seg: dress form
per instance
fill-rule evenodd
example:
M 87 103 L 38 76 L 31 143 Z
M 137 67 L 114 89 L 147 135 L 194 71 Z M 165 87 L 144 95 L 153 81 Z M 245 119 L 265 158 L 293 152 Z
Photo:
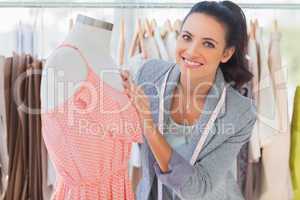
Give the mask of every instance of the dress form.
M 110 44 L 113 24 L 104 21 L 81 15 L 78 15 L 73 29 L 68 34 L 63 43 L 77 47 L 79 49 L 90 65 L 91 70 L 97 74 L 101 80 L 113 87 L 115 89 L 122 91 L 123 89 L 122 83 L 118 67 L 114 62 L 110 55 Z M 77 51 L 71 48 L 63 47 L 54 50 L 47 60 L 44 66 L 44 70 L 41 82 L 41 106 L 43 111 L 49 110 L 61 104 L 75 93 L 81 82 L 87 79 L 88 69 L 84 60 Z

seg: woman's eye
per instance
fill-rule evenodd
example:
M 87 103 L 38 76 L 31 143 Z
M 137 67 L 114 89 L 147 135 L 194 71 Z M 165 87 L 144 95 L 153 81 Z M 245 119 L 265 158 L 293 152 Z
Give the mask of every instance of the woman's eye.
M 205 42 L 203 43 L 205 47 L 212 48 L 216 47 L 215 46 L 213 43 L 209 42 Z
M 191 39 L 190 36 L 184 34 L 183 36 L 182 34 L 182 38 L 187 41 Z

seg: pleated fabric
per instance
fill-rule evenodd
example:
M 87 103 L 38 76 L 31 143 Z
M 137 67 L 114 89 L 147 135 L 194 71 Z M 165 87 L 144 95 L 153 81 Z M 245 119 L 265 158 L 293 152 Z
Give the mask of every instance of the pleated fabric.
M 4 73 L 5 102 L 6 114 L 7 136 L 7 149 L 9 158 L 8 181 L 4 197 L 5 200 L 26 200 L 30 199 L 35 200 L 39 200 L 43 199 L 42 180 L 41 130 L 40 107 L 40 85 L 42 65 L 41 61 L 38 60 L 29 55 L 22 54 L 22 55 L 15 54 L 11 57 L 6 59 Z

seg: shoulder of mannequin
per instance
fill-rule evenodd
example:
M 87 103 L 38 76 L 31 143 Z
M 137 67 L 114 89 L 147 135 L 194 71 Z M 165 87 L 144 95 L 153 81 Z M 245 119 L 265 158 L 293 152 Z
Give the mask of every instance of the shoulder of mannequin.
M 45 68 L 59 70 L 65 70 L 72 69 L 70 70 L 78 69 L 82 70 L 81 68 L 84 70 L 86 69 L 86 64 L 84 60 L 76 50 L 69 48 L 62 47 L 62 48 L 55 49 L 51 54 L 46 60 L 45 64 Z M 85 66 L 83 67 L 79 67 L 81 66 Z
M 136 75 L 135 80 L 136 80 L 138 84 L 140 84 L 144 82 L 150 82 L 154 83 L 158 81 L 166 73 L 170 67 L 174 65 L 174 63 L 162 60 L 156 59 L 151 59 L 143 64 L 143 65 L 139 70 Z

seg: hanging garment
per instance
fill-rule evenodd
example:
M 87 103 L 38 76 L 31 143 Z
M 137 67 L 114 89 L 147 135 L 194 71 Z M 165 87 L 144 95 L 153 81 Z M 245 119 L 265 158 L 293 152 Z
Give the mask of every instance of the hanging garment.
M 245 144 L 244 144 L 240 151 L 238 156 L 237 159 L 237 181 L 241 191 L 244 196 L 245 196 L 245 192 L 247 176 L 248 158 L 248 143 L 247 143 Z
M 247 142 L 247 143 L 243 145 L 237 158 L 237 181 L 244 196 L 245 196 L 246 183 L 247 179 L 248 171 L 247 171 L 249 163 L 249 155 L 248 157 L 249 151 L 249 142 Z M 252 72 L 253 76 L 255 73 L 254 71 L 253 73 L 253 69 L 258 70 L 257 61 L 257 54 L 255 41 L 254 37 L 250 36 L 248 42 L 248 50 L 246 58 L 248 61 L 247 69 Z M 253 99 L 253 93 L 252 88 L 254 87 L 253 84 L 257 78 L 259 76 L 257 75 L 257 76 L 252 78 L 251 81 L 250 81 L 245 84 L 239 89 L 239 93 L 244 96 Z M 255 69 L 254 67 L 256 64 Z
M 48 162 L 50 160 L 45 144 L 43 140 L 42 141 L 42 145 L 41 149 L 42 157 L 42 179 L 43 195 L 43 199 L 46 200 L 51 199 L 51 197 L 53 193 L 54 189 L 54 184 L 56 183 L 50 184 L 49 185 L 49 180 L 50 178 L 47 173 L 49 169 Z M 54 173 L 54 178 L 56 175 L 56 173 Z M 53 169 L 54 171 L 54 168 Z
M 13 100 L 12 89 L 15 81 L 18 75 L 25 71 L 24 58 L 22 58 L 24 64 L 17 65 L 20 60 L 16 59 L 16 55 L 14 55 L 14 58 L 7 58 L 5 65 L 5 97 L 7 121 L 7 141 L 8 145 L 9 165 L 9 178 L 6 192 L 4 198 L 6 200 L 26 200 L 26 189 L 25 185 L 29 183 L 26 175 L 25 162 L 29 160 L 24 160 L 22 153 L 25 152 L 23 146 L 21 127 L 17 109 L 15 104 Z
M 161 55 L 161 59 L 166 60 L 166 61 L 170 59 L 169 58 L 167 50 L 163 40 L 161 36 L 159 27 L 158 26 L 155 30 L 154 35 L 154 37 L 158 47 L 160 55 Z
M 260 167 L 259 158 L 261 157 L 261 153 L 258 128 L 258 120 L 257 120 L 252 131 L 251 137 L 247 147 L 248 151 L 248 157 L 247 155 L 248 160 L 246 165 L 245 174 L 245 183 L 240 183 L 245 186 L 242 189 L 244 196 L 246 200 L 254 200 L 258 199 L 259 195 L 260 182 L 260 172 L 261 174 Z M 258 50 L 255 38 L 250 35 L 248 43 L 249 69 L 253 76 L 253 77 L 249 85 L 251 91 L 248 95 L 252 98 L 256 108 L 259 103 L 259 80 L 260 70 L 258 54 Z
M 34 52 L 34 37 L 33 28 L 31 25 L 27 24 L 25 24 L 20 21 L 17 27 L 17 32 L 16 30 L 17 35 L 16 42 L 17 40 L 16 46 L 17 44 L 16 49 L 17 53 L 22 54 L 22 53 L 31 54 L 31 56 Z
M 34 59 L 30 57 L 31 64 L 27 66 L 26 72 L 27 76 L 27 87 L 25 91 L 25 101 L 29 109 L 27 114 L 28 122 L 28 132 L 27 136 L 28 138 L 28 150 L 29 164 L 28 162 L 29 189 L 30 199 L 40 199 L 43 197 L 42 178 L 42 153 L 41 149 L 42 143 L 42 136 L 40 108 L 40 89 L 42 69 L 42 61 Z
M 50 187 L 55 185 L 56 179 L 56 174 L 55 169 L 52 162 L 50 158 L 47 161 L 47 185 L 50 186 Z
M 74 94 L 62 104 L 43 114 L 42 120 L 44 140 L 51 158 L 57 170 L 57 185 L 54 197 L 55 200 L 71 199 L 100 200 L 115 200 L 134 199 L 128 174 L 128 161 L 132 142 L 142 143 L 141 129 L 138 115 L 135 108 L 129 103 L 129 99 L 124 93 L 114 89 L 99 78 L 99 76 L 93 71 L 88 62 L 78 48 L 67 44 L 61 46 L 71 48 L 78 52 L 85 62 L 88 72 L 87 78 Z M 87 85 L 91 86 L 94 90 L 90 90 Z
M 154 36 L 150 36 L 146 38 L 144 38 L 145 50 L 147 54 L 147 59 L 159 59 L 161 58 L 158 46 L 154 38 Z
M 54 168 L 49 157 L 49 156 L 44 142 L 42 138 L 41 150 L 42 158 L 42 180 L 43 194 L 44 200 L 51 199 L 52 194 L 54 189 L 55 183 L 56 173 Z M 43 58 L 42 63 L 43 67 L 45 65 L 45 61 Z
M 250 37 L 249 40 L 248 47 L 249 65 L 249 69 L 253 75 L 253 80 L 252 78 L 250 86 L 251 88 L 252 94 L 251 96 L 256 106 L 258 106 L 259 102 L 259 71 L 257 52 L 257 48 L 255 39 Z M 251 162 L 257 162 L 259 159 L 261 155 L 260 154 L 260 148 L 258 130 L 258 122 L 257 120 L 253 129 L 249 143 L 249 158 Z
M 6 129 L 7 131 L 6 122 L 6 112 L 5 103 L 4 82 L 4 70 L 5 58 L 4 56 L 0 56 L 0 200 L 2 196 L 3 195 L 7 185 L 8 177 L 8 163 L 7 142 L 7 134 Z
M 258 50 L 259 70 L 260 68 L 258 98 L 259 98 L 257 107 L 258 121 L 258 128 L 260 147 L 263 147 L 271 143 L 273 137 L 278 135 L 280 127 L 279 126 L 279 120 L 278 109 L 276 103 L 272 78 L 268 65 L 267 61 L 267 57 L 265 51 L 263 37 L 263 27 L 257 27 L 256 32 L 256 39 Z
M 7 141 L 9 160 L 9 178 L 7 188 L 4 197 L 5 200 L 17 200 L 38 199 L 43 199 L 42 188 L 42 178 L 41 155 L 41 128 L 39 108 L 40 108 L 40 95 L 39 91 L 42 63 L 38 60 L 34 59 L 28 55 L 20 55 L 14 54 L 13 58 L 6 59 L 5 68 L 5 76 L 4 80 L 5 88 L 5 101 L 7 121 Z
M 168 53 L 169 61 L 174 62 L 176 62 L 176 47 L 177 33 L 173 31 L 172 32 L 168 32 L 164 39 L 164 42 Z
M 294 103 L 292 119 L 291 130 L 291 138 L 292 136 L 291 143 L 290 167 L 292 176 L 293 190 L 293 200 L 297 200 L 300 199 L 300 148 L 300 86 L 297 86 L 294 98 Z
M 278 108 L 280 133 L 290 133 L 290 125 L 288 111 L 287 80 L 284 69 L 285 70 L 282 65 L 281 58 L 280 44 L 281 38 L 281 34 L 278 32 L 272 32 L 270 36 L 268 65 L 269 65 L 270 70 L 272 79 L 274 87 L 274 91 L 276 98 L 276 103 Z
M 276 100 L 275 105 L 277 108 L 275 113 L 276 119 L 281 119 L 276 122 L 278 126 L 275 133 L 275 130 L 272 137 L 268 144 L 263 145 L 262 154 L 262 192 L 260 200 L 268 200 L 270 199 L 275 200 L 290 199 L 290 184 L 291 184 L 289 168 L 290 142 L 290 134 L 288 110 L 287 84 L 282 70 L 280 48 L 280 33 L 276 32 L 271 34 L 271 37 L 269 47 L 269 66 L 271 73 L 273 89 L 276 96 Z M 270 106 L 270 101 L 263 106 Z
M 134 187 L 136 186 L 139 180 L 138 179 L 137 181 L 138 177 L 133 177 L 133 173 L 140 173 L 138 172 L 134 172 L 134 167 L 137 168 L 141 167 L 141 163 L 139 147 L 137 143 L 133 143 L 132 146 L 129 163 L 130 164 L 129 169 L 129 173 L 132 180 L 133 186 Z M 129 66 L 130 67 L 126 69 L 129 70 L 129 71 L 132 77 L 136 77 L 138 70 L 139 72 L 140 67 L 144 65 L 144 63 L 149 59 L 145 59 L 142 54 L 143 53 L 137 53 L 128 59 L 129 64 L 126 66 Z

